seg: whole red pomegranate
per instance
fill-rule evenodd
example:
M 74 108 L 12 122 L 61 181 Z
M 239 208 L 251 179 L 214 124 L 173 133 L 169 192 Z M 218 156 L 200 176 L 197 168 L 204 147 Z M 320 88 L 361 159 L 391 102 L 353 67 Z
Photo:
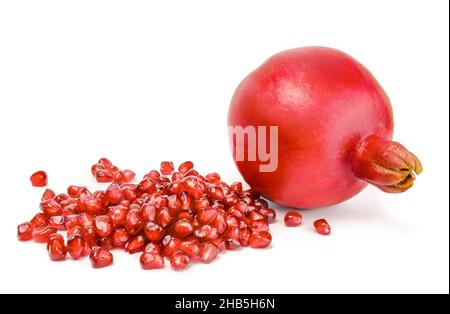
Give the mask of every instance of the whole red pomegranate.
M 322 47 L 307 47 L 284 51 L 273 56 L 243 80 L 234 94 L 229 111 L 229 125 L 234 157 L 239 170 L 249 185 L 268 199 L 283 205 L 300 208 L 310 208 L 328 206 L 344 201 L 355 195 L 370 183 L 384 191 L 393 193 L 402 192 L 411 187 L 415 178 L 422 170 L 419 160 L 399 143 L 391 141 L 393 132 L 393 116 L 390 101 L 380 85 L 368 70 L 349 55 L 334 49 Z

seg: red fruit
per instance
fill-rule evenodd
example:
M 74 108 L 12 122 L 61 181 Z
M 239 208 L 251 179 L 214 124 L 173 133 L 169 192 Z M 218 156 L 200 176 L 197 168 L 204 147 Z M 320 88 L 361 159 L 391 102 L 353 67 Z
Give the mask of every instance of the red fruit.
M 173 227 L 173 235 L 177 238 L 182 239 L 192 234 L 194 230 L 192 223 L 188 220 L 186 219 L 182 219 L 184 220 L 180 220 L 176 221 Z
M 66 226 L 65 225 L 65 217 L 63 216 L 54 216 L 49 218 L 49 225 L 56 228 L 61 231 L 63 231 L 67 230 Z
M 34 216 L 34 217 L 30 222 L 32 223 L 34 227 L 43 227 L 48 225 L 48 219 L 45 214 L 41 213 L 39 213 Z
M 284 222 L 287 227 L 294 227 L 299 226 L 302 222 L 302 215 L 296 211 L 292 210 L 291 210 L 286 213 L 284 218 Z
M 53 199 L 56 195 L 54 191 L 50 189 L 46 189 L 43 194 L 41 198 L 41 201 L 50 200 L 48 199 Z
M 129 240 L 125 247 L 127 251 L 131 254 L 138 253 L 136 252 L 141 252 L 144 250 L 146 243 L 145 238 L 141 235 L 137 235 Z
M 65 245 L 63 236 L 59 234 L 53 234 L 48 238 L 47 245 L 47 250 L 52 261 L 59 261 L 65 259 L 67 252 Z
M 185 239 L 180 242 L 179 249 L 188 255 L 191 259 L 195 259 L 199 257 L 200 253 L 200 242 L 194 237 L 190 237 Z
M 157 244 L 150 242 L 152 243 L 147 244 L 145 248 L 144 249 L 144 253 L 151 253 L 160 254 L 161 252 L 161 247 Z
M 98 243 L 98 246 L 108 251 L 112 250 L 113 249 L 113 245 L 112 245 L 110 240 L 109 237 L 103 237 L 99 239 L 97 245 Z
M 210 173 L 206 175 L 205 178 L 209 183 L 215 184 L 219 184 L 221 179 L 219 174 L 215 173 Z
M 83 214 L 79 214 L 78 217 L 79 225 L 85 228 L 88 226 L 93 226 L 94 221 L 94 217 L 91 215 L 87 213 L 81 213 Z
M 25 222 L 27 223 L 20 224 L 17 229 L 17 236 L 20 241 L 28 241 L 32 239 L 33 237 L 33 229 L 34 227 L 32 223 L 30 222 Z
M 137 187 L 137 191 L 142 194 L 145 193 L 150 193 L 148 194 L 154 193 L 156 188 L 155 185 L 154 181 L 151 179 L 145 179 L 141 181 Z
M 163 254 L 164 256 L 168 256 L 172 255 L 175 251 L 179 250 L 181 245 L 181 241 L 180 240 L 169 235 L 167 235 L 163 238 L 162 243 L 163 247 Z
M 83 228 L 83 230 L 82 235 L 85 240 L 86 244 L 90 247 L 92 247 L 96 246 L 97 243 L 99 238 L 93 226 L 87 226 Z
M 269 224 L 275 222 L 276 218 L 276 212 L 274 209 L 268 208 L 261 208 L 259 211 L 259 213 L 263 215 Z
M 64 217 L 64 221 L 65 229 L 66 230 L 70 229 L 76 226 L 81 226 L 78 215 L 74 214 L 70 214 L 72 215 L 67 215 Z
M 71 228 L 67 231 L 67 238 L 69 238 L 74 235 L 83 235 L 83 228 L 80 226 L 75 226 Z
M 100 237 L 106 237 L 110 235 L 112 233 L 113 229 L 113 225 L 109 216 L 105 215 L 103 215 L 95 217 L 94 221 L 94 225 L 93 225 L 95 230 Z
M 193 163 L 190 161 L 186 161 L 181 164 L 178 169 L 179 172 L 184 175 L 185 174 L 194 167 Z
M 106 194 L 106 198 L 110 205 L 111 204 L 117 204 L 121 202 L 123 198 L 123 194 L 121 189 L 119 185 L 117 184 L 111 184 L 107 189 Z
M 113 255 L 108 251 L 100 247 L 96 247 L 94 248 L 93 248 L 90 254 L 90 258 L 92 266 L 95 268 L 100 268 L 108 266 L 112 264 L 113 262 Z
M 141 217 L 140 214 L 139 210 L 135 209 L 130 209 L 127 215 L 124 225 L 126 229 L 131 235 L 135 235 L 141 231 L 144 226 L 144 222 Z
M 113 231 L 113 233 L 111 236 L 111 240 L 113 245 L 118 248 L 124 248 L 129 240 L 130 238 L 130 236 L 125 228 L 121 227 L 119 227 Z
M 122 182 L 126 182 L 125 183 L 133 181 L 136 175 L 134 174 L 136 173 L 128 169 L 126 169 L 122 171 Z
M 162 175 L 171 175 L 173 173 L 174 169 L 174 167 L 173 162 L 169 161 L 164 161 L 166 162 L 161 162 L 160 171 Z
M 112 162 L 108 159 L 103 157 L 104 158 L 102 158 L 97 162 L 102 165 L 103 165 L 103 167 L 108 169 L 109 168 L 113 167 L 113 166 Z
M 113 178 L 113 175 L 107 170 L 99 170 L 95 175 L 96 181 L 100 183 L 107 183 L 112 182 Z
M 70 236 L 67 241 L 67 250 L 71 256 L 74 260 L 78 259 L 83 256 L 84 251 L 86 246 L 85 240 L 82 235 L 77 234 L 73 234 L 75 235 Z
M 319 234 L 326 235 L 330 234 L 331 230 L 331 228 L 326 219 L 319 219 L 314 222 L 314 226 L 316 230 Z
M 170 224 L 173 219 L 169 212 L 168 208 L 163 208 L 159 213 L 157 217 L 156 222 L 164 228 L 165 228 Z
M 230 190 L 238 194 L 241 194 L 243 190 L 243 186 L 241 182 L 235 182 L 230 185 Z
M 241 229 L 240 228 L 239 239 L 240 244 L 243 248 L 244 247 L 250 246 L 249 245 L 250 238 L 252 234 L 252 229 L 246 227 Z
M 197 219 L 200 224 L 209 224 L 213 222 L 216 218 L 218 216 L 218 212 L 216 209 L 212 208 L 206 208 L 204 209 L 199 211 L 197 215 Z
M 128 209 L 124 206 L 120 205 L 116 205 L 118 206 L 111 207 L 109 211 L 108 215 L 111 219 L 111 221 L 114 227 L 120 226 L 124 225 L 128 213 Z
M 150 269 L 160 269 L 164 267 L 164 259 L 160 254 L 154 253 L 143 253 L 140 258 L 140 263 L 143 269 L 149 270 Z
M 391 141 L 393 130 L 393 118 L 391 105 L 385 92 L 369 71 L 349 55 L 333 49 L 321 47 L 306 47 L 282 52 L 272 57 L 244 79 L 235 92 L 230 107 L 228 124 L 236 128 L 245 128 L 248 134 L 254 132 L 255 137 L 248 141 L 241 141 L 244 135 L 232 136 L 233 149 L 237 165 L 246 182 L 254 189 L 266 197 L 282 205 L 299 208 L 309 208 L 329 206 L 343 201 L 357 194 L 370 183 L 387 192 L 402 192 L 411 187 L 415 178 L 422 170 L 419 160 L 401 145 Z M 255 147 L 258 141 L 268 145 L 259 148 L 257 159 Z
M 92 165 L 91 170 L 92 175 L 95 176 L 96 176 L 96 174 L 100 171 L 104 170 L 105 169 L 104 165 L 100 163 L 95 163 L 97 164 Z
M 271 234 L 269 232 L 265 231 L 260 231 L 260 232 L 252 234 L 252 235 L 249 240 L 249 245 L 253 248 L 266 248 L 270 245 L 272 238 Z
M 46 226 L 42 227 L 35 227 L 32 232 L 32 236 L 34 241 L 40 243 L 46 243 L 51 235 L 57 233 L 57 229 L 55 227 L 49 226 Z
M 141 207 L 141 211 L 140 213 L 142 218 L 144 222 L 151 222 L 155 221 L 156 215 L 156 207 L 147 203 Z
M 189 256 L 185 253 L 181 251 L 177 251 L 173 253 L 169 258 L 171 265 L 174 270 L 181 270 L 187 267 L 190 262 L 190 260 Z
M 148 222 L 150 223 L 147 223 L 144 229 L 144 233 L 147 239 L 153 242 L 156 242 L 160 240 L 164 237 L 165 233 L 165 230 L 160 226 L 159 225 L 152 222 Z
M 57 216 L 62 214 L 62 209 L 60 205 L 57 201 L 53 199 L 48 199 L 50 200 L 45 200 L 40 203 L 40 208 L 45 215 L 49 217 L 53 216 Z
M 48 181 L 48 179 L 47 175 L 45 171 L 37 171 L 31 175 L 30 179 L 32 186 L 38 187 L 42 187 L 47 185 Z
M 208 242 L 204 243 L 202 243 L 200 247 L 200 260 L 204 263 L 208 264 L 214 260 L 216 258 L 220 251 L 218 247 L 212 243 Z

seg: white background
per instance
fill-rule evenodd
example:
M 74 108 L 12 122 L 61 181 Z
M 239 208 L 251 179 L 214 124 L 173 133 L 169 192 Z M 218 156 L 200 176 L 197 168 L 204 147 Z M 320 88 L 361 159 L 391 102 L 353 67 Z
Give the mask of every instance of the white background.
M 448 179 L 449 83 L 448 1 L 159 1 L 90 1 L 0 1 L 0 189 L 1 193 L 0 226 L 1 252 L 0 265 L 0 292 L 254 293 L 374 292 L 379 293 L 449 293 L 449 183 Z M 351 200 L 331 208 L 302 211 L 306 222 L 300 228 L 285 228 L 282 223 L 283 209 L 278 209 L 280 219 L 271 228 L 274 237 L 272 247 L 266 250 L 247 249 L 223 254 L 211 265 L 196 264 L 184 272 L 174 272 L 167 266 L 163 271 L 142 271 L 136 255 L 115 253 L 115 266 L 100 270 L 91 269 L 88 260 L 54 263 L 49 260 L 44 245 L 17 242 L 16 225 L 32 217 L 37 210 L 42 189 L 31 188 L 28 178 L 33 171 L 43 168 L 49 173 L 51 187 L 61 192 L 70 184 L 84 184 L 93 189 L 99 187 L 90 174 L 90 165 L 103 155 L 109 157 L 119 166 L 133 168 L 140 176 L 159 165 L 160 160 L 193 160 L 201 172 L 218 171 L 228 181 L 240 179 L 228 150 L 226 116 L 231 95 L 242 78 L 271 55 L 281 50 L 308 45 L 330 46 L 346 51 L 368 67 L 384 87 L 393 102 L 396 124 L 395 138 L 419 156 L 423 162 L 425 170 L 411 190 L 401 195 L 389 195 L 370 187 Z M 327 217 L 334 232 L 330 237 L 319 236 L 311 229 L 312 220 Z

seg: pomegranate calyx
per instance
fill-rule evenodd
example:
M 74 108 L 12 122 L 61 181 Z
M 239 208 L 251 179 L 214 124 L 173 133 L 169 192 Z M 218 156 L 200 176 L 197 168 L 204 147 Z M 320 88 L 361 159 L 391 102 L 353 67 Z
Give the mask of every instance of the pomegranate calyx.
M 356 148 L 352 157 L 351 162 L 352 169 L 356 176 L 374 185 L 385 192 L 392 193 L 400 193 L 405 191 L 412 187 L 417 175 L 419 175 L 423 170 L 421 163 L 417 157 L 403 146 L 396 142 L 384 139 L 376 135 L 371 135 L 359 143 Z

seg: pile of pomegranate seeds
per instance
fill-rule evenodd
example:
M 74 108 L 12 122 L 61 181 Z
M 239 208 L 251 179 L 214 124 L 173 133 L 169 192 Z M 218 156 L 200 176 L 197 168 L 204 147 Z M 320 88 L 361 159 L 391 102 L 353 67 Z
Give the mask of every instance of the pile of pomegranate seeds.
M 37 171 L 31 175 L 30 179 L 32 186 L 41 187 L 46 186 L 48 182 L 48 177 L 45 171 Z
M 40 206 L 41 212 L 29 221 L 18 226 L 18 239 L 24 241 L 33 239 L 40 243 L 47 243 L 47 249 L 51 259 L 57 261 L 65 259 L 67 255 L 75 260 L 89 255 L 93 268 L 107 267 L 113 263 L 113 255 L 109 252 L 114 249 L 123 249 L 131 254 L 140 253 L 140 262 L 143 269 L 163 269 L 166 257 L 174 270 L 184 269 L 193 261 L 211 263 L 223 250 L 235 250 L 241 247 L 266 248 L 270 245 L 272 237 L 269 231 L 269 224 L 276 220 L 276 212 L 268 206 L 267 202 L 251 190 L 244 191 L 241 182 L 236 182 L 227 186 L 216 172 L 201 176 L 194 168 L 193 163 L 188 161 L 181 164 L 176 172 L 172 162 L 162 162 L 160 171 L 152 170 L 138 183 L 130 183 L 136 175 L 130 170 L 120 170 L 107 159 L 103 158 L 92 166 L 92 173 L 98 182 L 112 182 L 106 189 L 92 193 L 84 186 L 69 186 L 66 193 L 57 194 L 48 188 L 42 195 Z M 67 231 L 66 240 L 59 232 Z

